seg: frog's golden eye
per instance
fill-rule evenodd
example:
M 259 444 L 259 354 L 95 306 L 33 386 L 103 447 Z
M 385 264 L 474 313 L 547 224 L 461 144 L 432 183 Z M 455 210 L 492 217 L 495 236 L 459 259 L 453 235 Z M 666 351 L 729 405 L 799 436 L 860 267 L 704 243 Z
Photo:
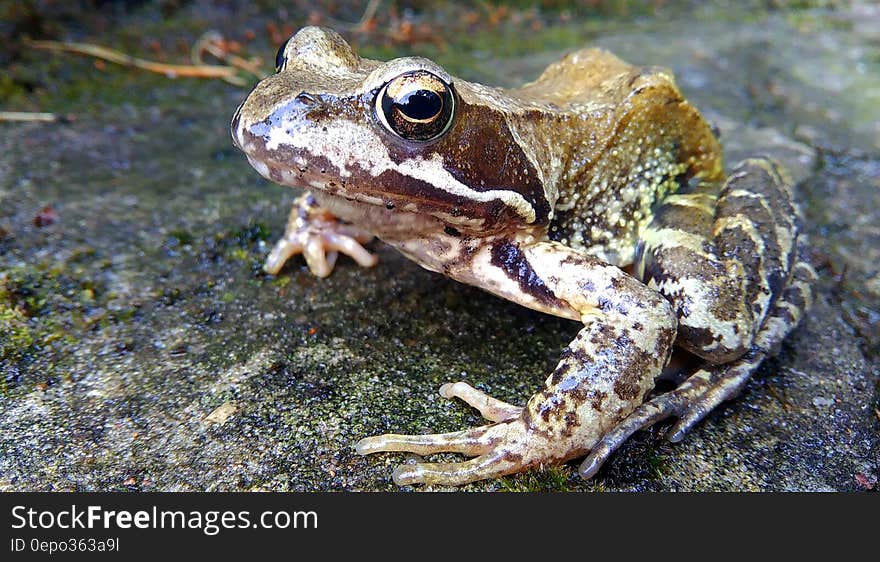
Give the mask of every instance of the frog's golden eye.
M 448 130 L 452 122 L 454 110 L 454 95 L 451 86 L 432 73 L 425 71 L 413 71 L 402 74 L 390 81 L 380 90 L 375 103 L 375 112 L 382 125 L 403 139 L 417 141 L 429 141 L 438 138 Z
M 275 61 L 275 69 L 276 73 L 281 71 L 286 63 L 285 50 L 290 40 L 289 38 L 280 46 L 276 54 Z

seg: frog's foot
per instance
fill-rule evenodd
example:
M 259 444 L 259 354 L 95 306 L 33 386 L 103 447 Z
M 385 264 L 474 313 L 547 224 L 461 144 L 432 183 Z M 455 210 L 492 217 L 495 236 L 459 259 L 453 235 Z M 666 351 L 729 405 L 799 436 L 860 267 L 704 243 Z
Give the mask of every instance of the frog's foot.
M 286 261 L 295 255 L 302 253 L 311 272 L 318 277 L 327 277 L 332 271 L 339 253 L 351 256 L 360 266 L 369 267 L 375 265 L 378 260 L 376 256 L 368 252 L 362 245 L 370 241 L 373 237 L 370 233 L 339 220 L 325 209 L 319 206 L 310 192 L 306 192 L 296 200 L 290 214 L 284 236 L 276 244 L 267 258 L 263 268 L 266 272 L 274 275 L 280 271 Z
M 659 294 L 614 267 L 555 243 L 539 243 L 524 247 L 502 246 L 495 252 L 507 256 L 495 270 L 489 268 L 485 274 L 498 276 L 499 285 L 528 276 L 541 280 L 538 291 L 521 295 L 526 301 L 538 294 L 545 306 L 581 319 L 585 325 L 566 349 L 541 390 L 535 393 L 522 409 L 493 398 L 461 382 L 442 386 L 443 397 L 458 397 L 479 410 L 484 417 L 496 423 L 462 431 L 430 435 L 383 435 L 360 440 L 355 449 L 363 455 L 379 452 L 409 452 L 417 454 L 454 453 L 475 457 L 459 463 L 436 463 L 418 462 L 400 466 L 392 473 L 396 483 L 458 485 L 482 479 L 494 478 L 539 466 L 552 465 L 584 455 L 608 432 L 629 415 L 645 396 L 668 359 L 675 333 L 675 319 L 670 304 Z
M 380 452 L 407 452 L 423 455 L 446 452 L 457 453 L 475 457 L 467 461 L 450 463 L 437 463 L 417 462 L 400 465 L 394 469 L 392 476 L 397 485 L 430 484 L 456 486 L 483 479 L 494 478 L 520 471 L 548 459 L 543 453 L 540 441 L 547 437 L 533 433 L 523 416 L 513 419 L 462 431 L 427 435 L 407 435 L 387 434 L 363 439 L 356 444 L 356 451 L 362 455 Z M 548 440 L 544 446 L 551 448 L 555 445 Z
M 420 483 L 448 485 L 458 485 L 477 480 L 516 472 L 524 467 L 523 462 L 517 462 L 517 457 L 522 458 L 522 454 L 512 454 L 515 449 L 526 444 L 526 434 L 524 422 L 520 418 L 524 409 L 494 398 L 464 382 L 442 384 L 438 393 L 445 398 L 458 398 L 479 411 L 483 418 L 497 423 L 467 430 L 442 434 L 424 435 L 403 435 L 389 434 L 365 438 L 356 444 L 356 451 L 363 455 L 379 452 L 407 452 L 423 455 L 444 452 L 452 452 L 477 457 L 468 461 L 457 463 L 413 463 L 398 466 L 393 473 L 394 482 L 399 485 Z M 503 440 L 506 445 L 499 445 Z

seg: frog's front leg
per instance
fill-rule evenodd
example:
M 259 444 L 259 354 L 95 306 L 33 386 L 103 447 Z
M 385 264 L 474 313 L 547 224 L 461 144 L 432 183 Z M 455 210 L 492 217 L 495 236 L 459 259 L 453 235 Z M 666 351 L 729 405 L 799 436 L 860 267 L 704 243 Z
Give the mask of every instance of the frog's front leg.
M 362 454 L 389 451 L 405 451 L 421 454 L 453 452 L 477 457 L 460 463 L 418 463 L 399 466 L 393 474 L 396 484 L 419 483 L 453 485 L 499 476 L 546 464 L 555 464 L 584 454 L 640 404 L 668 360 L 677 325 L 671 306 L 662 296 L 616 268 L 555 243 L 545 242 L 524 246 L 502 242 L 476 256 L 474 263 L 485 276 L 485 288 L 528 306 L 581 320 L 585 325 L 563 353 L 561 360 L 538 393 L 521 409 L 493 399 L 468 387 L 445 387 L 447 396 L 459 396 L 497 423 L 458 432 L 429 435 L 384 435 L 360 440 L 355 449 Z
M 306 192 L 296 199 L 290 213 L 284 236 L 275 245 L 266 260 L 263 268 L 267 273 L 276 274 L 280 271 L 286 261 L 296 254 L 303 254 L 307 264 L 312 273 L 318 277 L 327 277 L 332 271 L 339 253 L 350 255 L 360 266 L 369 267 L 377 264 L 377 258 L 366 250 L 362 245 L 372 240 L 373 235 L 350 224 L 341 221 L 317 203 L 311 192 Z

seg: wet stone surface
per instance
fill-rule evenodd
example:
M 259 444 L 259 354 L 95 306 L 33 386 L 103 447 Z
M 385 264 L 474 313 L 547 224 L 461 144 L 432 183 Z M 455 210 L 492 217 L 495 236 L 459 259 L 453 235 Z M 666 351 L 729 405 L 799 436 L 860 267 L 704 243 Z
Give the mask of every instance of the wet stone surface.
M 64 58 L 44 69 L 62 82 L 77 72 L 94 76 L 71 105 L 78 119 L 61 125 L 0 123 L 0 490 L 395 490 L 389 475 L 404 455 L 357 456 L 351 447 L 360 437 L 389 431 L 419 433 L 456 430 L 481 423 L 475 412 L 436 393 L 443 381 L 464 379 L 504 400 L 521 403 L 538 388 L 579 325 L 521 308 L 423 270 L 375 242 L 381 265 L 365 271 L 343 257 L 330 279 L 316 280 L 296 258 L 275 278 L 259 271 L 269 246 L 280 234 L 295 192 L 263 182 L 231 145 L 226 124 L 247 90 L 216 82 L 176 81 L 119 69 L 98 73 L 86 59 Z M 635 435 L 591 481 L 580 481 L 574 464 L 466 486 L 475 490 L 859 490 L 876 487 L 880 446 L 877 400 L 880 303 L 880 62 L 876 30 L 880 14 L 863 5 L 836 12 L 781 14 L 746 21 L 635 23 L 585 35 L 585 41 L 608 47 L 629 61 L 673 67 L 685 92 L 720 129 L 729 164 L 758 151 L 780 157 L 795 174 L 820 277 L 816 305 L 776 358 L 765 363 L 737 400 L 724 404 L 675 446 L 663 439 L 667 424 Z M 510 82 L 530 78 L 560 53 L 556 51 L 491 62 L 495 72 Z M 479 78 L 486 60 L 476 57 L 469 78 Z

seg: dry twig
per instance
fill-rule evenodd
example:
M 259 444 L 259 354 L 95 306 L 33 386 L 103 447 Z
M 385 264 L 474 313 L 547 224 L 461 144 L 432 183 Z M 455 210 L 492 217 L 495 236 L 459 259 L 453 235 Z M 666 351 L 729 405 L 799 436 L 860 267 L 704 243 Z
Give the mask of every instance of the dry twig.
M 54 122 L 62 119 L 57 114 L 45 112 L 27 112 L 5 111 L 0 111 L 0 122 L 4 121 L 27 122 Z
M 232 66 L 222 65 L 183 65 L 162 63 L 139 58 L 109 48 L 87 43 L 64 42 L 37 40 L 25 40 L 25 44 L 38 49 L 66 52 L 71 52 L 90 56 L 125 66 L 134 67 L 172 77 L 220 78 L 235 85 L 244 85 L 245 81 L 238 75 L 238 69 Z

